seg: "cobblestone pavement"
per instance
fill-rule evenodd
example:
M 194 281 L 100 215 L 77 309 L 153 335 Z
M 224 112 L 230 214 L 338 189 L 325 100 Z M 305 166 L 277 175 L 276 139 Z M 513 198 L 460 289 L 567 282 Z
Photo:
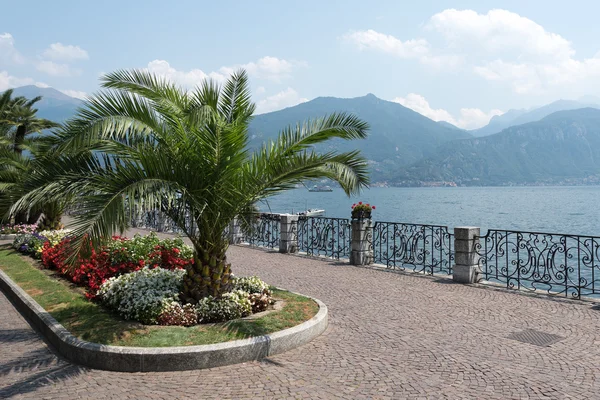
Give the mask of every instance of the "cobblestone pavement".
M 363 399 L 444 398 L 561 398 L 585 399 L 600 398 L 600 309 L 589 303 L 553 300 L 540 296 L 527 296 L 504 290 L 487 289 L 455 284 L 448 280 L 387 272 L 233 246 L 228 254 L 238 276 L 256 274 L 272 284 L 319 298 L 329 306 L 330 326 L 324 334 L 305 346 L 261 361 L 206 370 L 166 373 L 119 373 L 88 369 L 73 365 L 55 356 L 1 293 L 0 295 L 0 398 L 95 398 L 166 398 L 236 398 L 340 398 Z M 506 337 L 525 328 L 563 336 L 563 340 L 546 347 L 527 344 Z

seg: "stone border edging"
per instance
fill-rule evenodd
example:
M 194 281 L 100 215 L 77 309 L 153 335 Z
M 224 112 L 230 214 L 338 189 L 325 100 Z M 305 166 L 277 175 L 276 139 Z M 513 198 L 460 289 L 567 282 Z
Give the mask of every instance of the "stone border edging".
M 16 238 L 17 234 L 0 234 L 0 240 L 14 240 Z
M 326 305 L 317 299 L 311 298 L 319 305 L 319 310 L 315 316 L 299 325 L 270 334 L 246 339 L 207 345 L 151 348 L 112 346 L 83 341 L 74 336 L 1 270 L 0 271 L 0 288 L 27 319 L 54 347 L 58 353 L 70 361 L 83 366 L 91 368 L 123 372 L 175 371 L 210 368 L 257 360 L 293 349 L 309 342 L 324 332 L 328 324 L 328 311 Z

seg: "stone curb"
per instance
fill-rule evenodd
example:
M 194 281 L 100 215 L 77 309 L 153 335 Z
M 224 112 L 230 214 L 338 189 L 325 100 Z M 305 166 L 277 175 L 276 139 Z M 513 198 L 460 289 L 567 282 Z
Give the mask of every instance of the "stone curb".
M 14 240 L 16 238 L 17 234 L 0 234 L 0 240 Z
M 319 311 L 313 318 L 294 327 L 270 334 L 246 339 L 207 345 L 153 348 L 128 347 L 104 345 L 83 341 L 74 336 L 60 324 L 44 309 L 0 269 L 0 288 L 23 315 L 27 318 L 31 325 L 41 333 L 60 355 L 72 362 L 86 367 L 105 370 L 125 372 L 175 371 L 210 368 L 257 360 L 293 349 L 309 342 L 324 332 L 328 324 L 328 310 L 324 303 L 316 299 L 312 299 L 319 305 Z

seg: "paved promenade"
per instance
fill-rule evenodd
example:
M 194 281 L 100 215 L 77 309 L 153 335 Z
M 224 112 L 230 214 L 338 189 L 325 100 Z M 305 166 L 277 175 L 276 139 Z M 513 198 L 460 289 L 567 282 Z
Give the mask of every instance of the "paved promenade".
M 387 399 L 422 398 L 517 399 L 530 398 L 585 399 L 600 398 L 600 308 L 584 302 L 551 300 L 543 297 L 522 295 L 506 291 L 457 285 L 447 280 L 380 271 L 233 246 L 228 253 L 237 275 L 258 275 L 269 283 L 319 298 L 329 306 L 330 326 L 322 336 L 305 346 L 261 361 L 207 370 L 165 373 L 118 373 L 86 369 L 61 360 L 50 350 L 0 292 L 0 398 L 176 399 L 181 398 L 237 399 L 310 398 Z M 563 338 L 546 347 L 521 342 L 507 337 L 527 329 L 557 335 Z

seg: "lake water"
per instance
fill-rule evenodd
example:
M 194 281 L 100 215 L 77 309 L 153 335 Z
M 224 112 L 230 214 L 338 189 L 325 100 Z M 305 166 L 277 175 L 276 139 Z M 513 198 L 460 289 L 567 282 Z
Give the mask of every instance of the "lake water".
M 298 212 L 310 208 L 325 209 L 327 217 L 349 218 L 352 204 L 361 201 L 375 205 L 376 209 L 373 214 L 373 220 L 380 221 L 442 225 L 446 225 L 451 229 L 455 226 L 480 226 L 483 234 L 487 229 L 504 229 L 600 236 L 600 186 L 562 187 L 470 187 L 448 188 L 372 188 L 367 190 L 357 198 L 348 198 L 341 189 L 336 189 L 332 192 L 310 192 L 306 189 L 296 189 L 270 199 L 266 202 L 259 205 L 261 210 L 282 213 Z

